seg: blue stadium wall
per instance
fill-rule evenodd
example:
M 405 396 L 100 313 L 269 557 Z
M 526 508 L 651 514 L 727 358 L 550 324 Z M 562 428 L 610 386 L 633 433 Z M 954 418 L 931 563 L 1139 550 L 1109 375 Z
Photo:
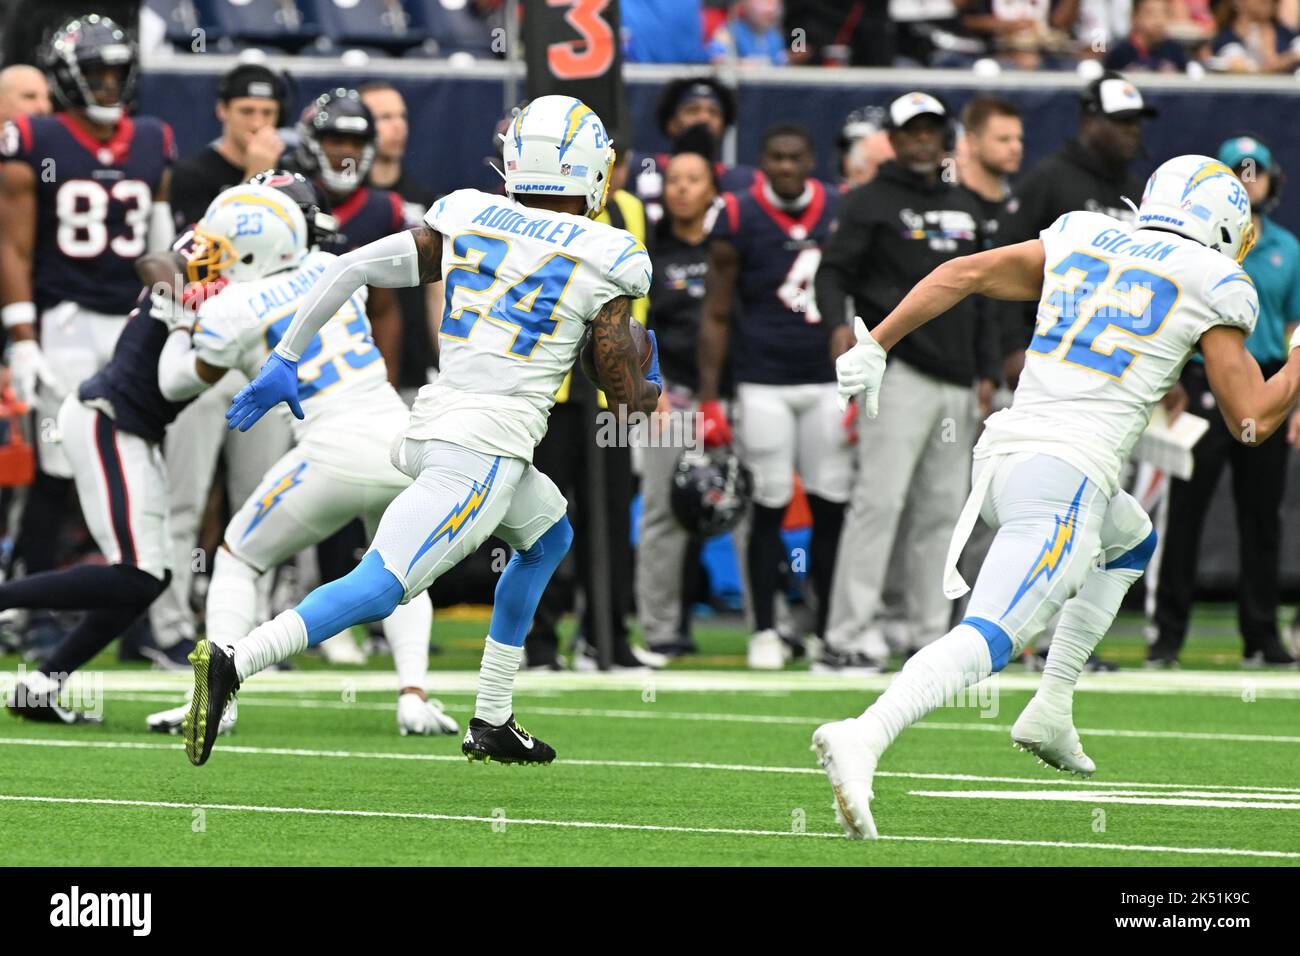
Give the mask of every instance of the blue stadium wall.
M 941 71 L 922 73 L 864 70 L 745 72 L 739 85 L 739 117 L 734 153 L 740 163 L 755 163 L 763 127 L 790 119 L 807 125 L 819 146 L 818 175 L 834 180 L 834 144 L 845 115 L 864 106 L 886 103 L 895 95 L 922 87 L 938 92 L 956 111 L 978 91 L 998 92 L 1021 104 L 1026 118 L 1026 169 L 1054 150 L 1076 130 L 1078 78 L 1060 73 L 1009 75 L 990 82 L 975 81 L 969 73 Z M 471 70 L 404 63 L 368 70 L 348 70 L 320 61 L 299 59 L 271 62 L 294 73 L 299 109 L 320 91 L 341 83 L 354 85 L 368 79 L 387 79 L 405 95 L 410 116 L 409 170 L 440 192 L 470 186 L 495 190 L 498 177 L 486 164 L 495 123 L 503 115 L 510 70 L 504 63 L 480 63 Z M 1282 164 L 1300 165 L 1300 84 L 1290 78 L 1217 79 L 1190 86 L 1173 78 L 1155 77 L 1141 82 L 1145 97 L 1162 112 L 1146 128 L 1147 157 L 1134 168 L 1143 178 L 1161 159 L 1184 152 L 1212 153 L 1225 137 L 1243 131 L 1257 131 L 1269 141 Z M 195 152 L 219 134 L 213 108 L 216 77 L 235 62 L 231 58 L 207 55 L 148 69 L 142 78 L 139 109 L 165 118 L 174 127 L 182 156 Z M 1226 471 L 1209 515 L 1202 547 L 1200 583 L 1204 591 L 1226 597 L 1235 590 L 1237 572 L 1235 524 Z M 655 102 L 663 83 L 680 72 L 671 68 L 633 67 L 628 69 L 628 97 L 638 163 L 667 147 L 654 125 Z M 1300 598 L 1300 462 L 1292 462 L 1284 506 L 1283 577 L 1289 595 Z M 1300 233 L 1300 183 L 1298 179 L 1284 194 L 1276 219 Z
M 741 75 L 736 156 L 741 163 L 755 163 L 763 127 L 776 121 L 800 121 L 812 131 L 819 146 L 819 176 L 833 180 L 834 144 L 846 114 L 867 105 L 887 103 L 892 97 L 924 85 L 942 95 L 956 111 L 977 91 L 995 91 L 1020 103 L 1026 114 L 1026 168 L 1056 149 L 1077 128 L 1077 80 L 1067 74 L 1051 73 L 1011 76 L 989 83 L 975 83 L 967 72 L 839 71 L 844 80 L 830 83 L 831 71 L 797 71 L 799 83 L 779 72 Z M 318 63 L 306 74 L 301 59 L 284 64 L 296 75 L 298 109 L 328 86 L 380 78 L 390 80 L 406 97 L 411 121 L 410 170 L 440 191 L 467 186 L 493 187 L 497 177 L 485 165 L 495 124 L 504 111 L 504 71 L 501 64 L 483 64 L 470 71 L 402 64 L 368 71 L 322 70 Z M 1212 153 L 1223 138 L 1239 131 L 1257 131 L 1270 141 L 1280 159 L 1300 162 L 1300 83 L 1263 80 L 1171 86 L 1166 78 L 1154 78 L 1142 84 L 1146 97 L 1162 114 L 1147 126 L 1146 143 L 1150 158 L 1135 165 L 1142 177 L 1162 158 L 1186 152 Z M 204 55 L 204 69 L 153 67 L 141 78 L 140 111 L 162 116 L 174 126 L 182 156 L 196 151 L 219 133 L 213 110 L 216 78 L 228 59 Z M 654 123 L 655 101 L 669 71 L 629 68 L 628 97 L 637 155 L 646 156 L 667 148 Z M 1285 195 L 1277 218 L 1290 228 L 1300 230 L 1300 186 Z

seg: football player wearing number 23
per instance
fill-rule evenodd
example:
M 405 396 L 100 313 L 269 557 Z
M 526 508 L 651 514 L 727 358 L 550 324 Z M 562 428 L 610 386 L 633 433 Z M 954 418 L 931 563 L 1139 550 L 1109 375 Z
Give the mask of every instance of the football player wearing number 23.
M 440 377 L 420 391 L 405 429 L 392 445 L 391 460 L 414 481 L 385 510 L 370 548 L 354 572 L 315 590 L 302 602 L 225 648 L 201 641 L 196 652 L 194 702 L 186 743 L 196 764 L 207 760 L 222 710 L 243 679 L 349 626 L 385 616 L 420 593 L 494 533 L 515 550 L 499 581 L 481 666 L 476 706 L 461 748 L 470 759 L 539 764 L 554 760 L 554 748 L 524 731 L 513 715 L 512 690 L 525 636 L 544 588 L 573 539 L 562 494 L 531 462 L 556 394 L 591 327 L 597 372 L 611 405 L 650 414 L 663 390 L 652 332 L 651 365 L 643 375 L 629 324 L 631 302 L 648 291 L 652 269 L 644 245 L 623 230 L 593 221 L 605 203 L 614 154 L 600 117 L 572 96 L 543 96 L 518 112 L 504 135 L 505 197 L 469 189 L 453 192 L 434 205 L 422 226 L 372 242 L 335 260 L 301 303 L 290 326 L 255 380 L 237 395 L 227 415 L 231 427 L 248 428 L 282 401 L 302 418 L 297 398 L 298 363 L 316 332 L 362 284 L 394 289 L 444 280 L 444 313 L 440 329 Z
M 973 487 L 950 544 L 944 575 L 945 594 L 953 599 L 968 590 L 955 564 L 978 515 L 997 532 L 971 595 L 966 617 L 944 636 L 914 655 L 886 690 L 860 717 L 823 725 L 813 735 L 813 749 L 832 783 L 839 820 L 850 837 L 873 838 L 878 835 L 869 804 L 877 761 L 902 731 L 966 687 L 1001 669 L 1060 612 L 1040 688 L 1011 729 L 1013 742 L 1053 767 L 1086 775 L 1094 770 L 1072 721 L 1073 688 L 1089 655 L 1107 632 L 1130 585 L 1140 576 L 1154 552 L 1156 535 L 1141 505 L 1119 487 L 1121 471 L 1152 412 L 1196 350 L 1203 356 L 1208 381 L 1229 430 L 1246 446 L 1259 444 L 1284 422 L 1300 391 L 1300 333 L 1292 337 L 1287 364 L 1267 381 L 1244 344 L 1259 315 L 1257 292 L 1241 265 L 1255 240 L 1246 190 L 1229 167 L 1208 157 L 1184 154 L 1162 164 L 1148 180 L 1134 226 L 1091 211 L 1066 213 L 1033 240 L 948 261 L 925 277 L 873 331 L 857 320 L 857 344 L 836 361 L 841 401 L 860 396 L 866 414 L 875 417 L 887 351 L 906 335 L 973 293 L 1006 300 L 1038 301 L 1037 324 L 1012 406 L 990 417 L 974 452 Z

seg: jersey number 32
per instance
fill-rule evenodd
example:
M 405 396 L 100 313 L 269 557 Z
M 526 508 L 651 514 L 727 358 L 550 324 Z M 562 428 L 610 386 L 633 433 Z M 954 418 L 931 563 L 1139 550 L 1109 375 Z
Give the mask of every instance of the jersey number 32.
M 1136 352 L 1117 346 L 1105 353 L 1094 346 L 1096 339 L 1110 328 L 1138 337 L 1148 337 L 1156 333 L 1172 311 L 1180 295 L 1179 286 L 1169 278 L 1135 266 L 1122 268 L 1112 276 L 1113 267 L 1110 261 L 1076 250 L 1046 271 L 1062 278 L 1066 283 L 1041 301 L 1039 326 L 1028 348 L 1029 352 L 1050 355 L 1060 351 L 1059 360 L 1117 379 L 1121 378 L 1137 357 Z

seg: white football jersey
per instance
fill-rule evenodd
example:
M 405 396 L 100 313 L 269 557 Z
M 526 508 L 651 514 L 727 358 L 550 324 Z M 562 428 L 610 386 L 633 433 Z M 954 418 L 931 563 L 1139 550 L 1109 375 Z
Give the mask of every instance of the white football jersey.
M 448 440 L 480 452 L 532 460 L 533 448 L 543 436 L 555 394 L 573 366 L 588 325 L 602 306 L 620 294 L 638 298 L 648 293 L 652 264 L 643 244 L 626 231 L 580 216 L 549 211 L 518 204 L 508 197 L 467 189 L 454 192 L 435 203 L 424 222 L 443 235 L 444 312 L 440 328 L 438 380 L 422 388 L 412 410 L 408 438 Z
M 301 421 L 291 417 L 296 445 L 312 448 L 312 456 L 343 474 L 357 474 L 356 446 L 349 440 L 386 431 L 389 441 L 406 425 L 407 409 L 389 382 L 385 363 L 373 340 L 365 307 L 367 290 L 363 287 L 327 322 L 302 355 L 298 365 L 299 395 L 305 418 Z M 280 273 L 254 281 L 230 284 L 200 307 L 193 332 L 193 350 L 202 361 L 213 366 L 240 370 L 252 380 L 292 322 L 299 303 L 336 257 L 323 251 L 310 253 L 297 270 Z
M 1173 386 L 1206 330 L 1220 324 L 1238 327 L 1249 336 L 1258 315 L 1258 300 L 1253 283 L 1235 261 L 1198 243 L 1164 231 L 1142 229 L 1098 213 L 1076 212 L 1064 215 L 1040 234 L 1046 253 L 1044 282 L 1035 331 L 1011 407 L 989 417 L 975 457 L 1022 451 L 1047 453 L 1068 461 L 1112 494 L 1117 491 L 1121 471 L 1133 445 L 1148 424 L 1152 408 Z

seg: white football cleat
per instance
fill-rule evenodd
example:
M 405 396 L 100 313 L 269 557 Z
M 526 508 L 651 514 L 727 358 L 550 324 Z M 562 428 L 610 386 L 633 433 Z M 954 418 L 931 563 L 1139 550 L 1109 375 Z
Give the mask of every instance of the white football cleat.
M 444 712 L 440 701 L 423 699 L 416 693 L 404 693 L 399 697 L 397 709 L 397 723 L 401 735 L 456 735 L 460 733 L 460 727 L 457 721 Z
M 193 692 L 191 687 L 186 693 L 185 702 L 177 707 L 150 714 L 146 718 L 147 728 L 153 732 L 179 734 L 182 728 L 182 723 L 189 711 Z M 237 699 L 232 699 L 223 713 L 218 732 L 222 735 L 228 735 L 232 733 L 237 721 Z
M 790 652 L 785 643 L 775 629 L 768 629 L 754 634 L 749 640 L 747 650 L 747 664 L 750 669 L 761 670 L 780 670 L 784 668 Z
M 872 783 L 877 763 L 855 718 L 821 725 L 813 734 L 811 749 L 816 755 L 831 784 L 835 797 L 835 808 L 837 819 L 849 837 L 855 839 L 877 839 L 878 833 L 869 806 L 873 796 Z
M 1040 701 L 1039 695 L 1035 695 L 1018 718 L 1012 729 L 1012 744 L 1036 756 L 1043 764 L 1062 771 L 1090 777 L 1096 770 L 1095 762 L 1084 753 L 1076 728 L 1067 715 L 1051 713 Z

